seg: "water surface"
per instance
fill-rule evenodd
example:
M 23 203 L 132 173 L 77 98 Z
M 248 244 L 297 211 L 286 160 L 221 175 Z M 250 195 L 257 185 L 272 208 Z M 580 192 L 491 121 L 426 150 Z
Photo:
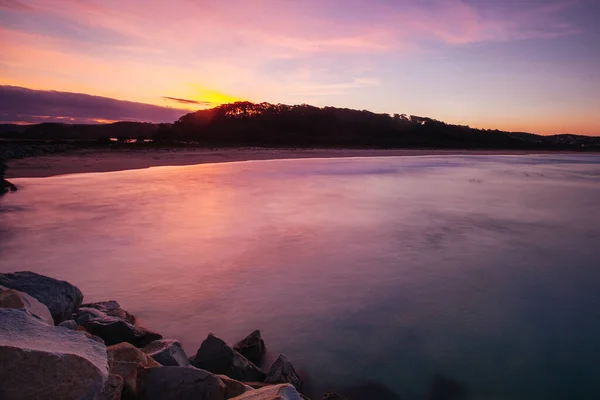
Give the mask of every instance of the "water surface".
M 469 399 L 595 399 L 600 391 L 600 214 L 600 155 L 542 155 L 538 156 L 446 156 L 256 161 L 13 180 L 22 189 L 0 201 L 0 272 L 30 270 L 70 281 L 82 289 L 87 301 L 114 299 L 139 318 L 140 323 L 170 338 L 180 338 L 188 354 L 193 354 L 210 331 L 233 343 L 257 327 L 262 330 L 271 359 L 284 352 L 307 377 L 311 394 L 368 383 L 380 385 L 403 399 L 425 399 L 432 379 L 438 373 L 463 385 Z

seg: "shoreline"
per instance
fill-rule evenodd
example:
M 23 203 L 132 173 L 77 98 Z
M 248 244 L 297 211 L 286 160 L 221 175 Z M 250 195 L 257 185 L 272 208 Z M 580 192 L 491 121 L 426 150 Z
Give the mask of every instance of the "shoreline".
M 581 154 L 576 152 L 531 151 L 521 150 L 437 150 L 415 149 L 297 149 L 245 148 L 219 148 L 211 149 L 203 148 L 115 149 L 111 150 L 101 149 L 94 150 L 84 149 L 68 152 L 28 157 L 20 159 L 12 159 L 7 162 L 6 178 L 39 178 L 79 173 L 108 172 L 141 169 L 163 166 L 182 166 L 215 163 L 262 160 L 318 158 L 327 158 L 413 156 L 510 155 L 567 154 Z

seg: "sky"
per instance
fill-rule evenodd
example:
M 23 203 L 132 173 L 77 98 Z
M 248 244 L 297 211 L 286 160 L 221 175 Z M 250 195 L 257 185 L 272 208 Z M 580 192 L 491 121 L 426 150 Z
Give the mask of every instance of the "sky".
M 13 96 L 20 90 L 28 101 L 14 101 L 12 97 L 0 98 L 0 120 L 20 119 L 22 123 L 45 120 L 110 120 L 115 115 L 102 115 L 102 110 L 90 115 L 71 105 L 74 93 L 88 94 L 80 98 L 80 103 L 99 96 L 153 105 L 142 113 L 126 113 L 127 119 L 146 118 L 153 106 L 170 107 L 176 114 L 238 100 L 278 103 L 344 107 L 391 113 L 406 113 L 477 127 L 548 134 L 569 132 L 600 136 L 600 0 L 191 0 L 0 0 L 0 96 Z M 49 90 L 61 107 L 39 107 L 34 116 L 26 107 L 42 98 L 49 105 Z

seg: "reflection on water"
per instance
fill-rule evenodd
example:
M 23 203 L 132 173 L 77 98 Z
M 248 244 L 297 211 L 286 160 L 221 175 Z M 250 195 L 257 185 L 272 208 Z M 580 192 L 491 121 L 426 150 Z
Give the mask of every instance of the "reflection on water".
M 305 373 L 313 392 L 354 387 L 363 382 L 404 400 L 431 398 L 436 375 L 460 384 L 459 396 L 471 399 L 593 399 L 600 390 L 600 336 L 600 267 L 600 213 L 600 156 L 482 156 L 263 161 L 76 175 L 39 179 L 15 179 L 22 190 L 1 200 L 0 271 L 30 270 L 71 281 L 82 289 L 88 301 L 116 299 L 146 326 L 181 341 L 191 355 L 210 331 L 233 343 L 257 327 L 262 330 L 271 358 L 283 351 Z

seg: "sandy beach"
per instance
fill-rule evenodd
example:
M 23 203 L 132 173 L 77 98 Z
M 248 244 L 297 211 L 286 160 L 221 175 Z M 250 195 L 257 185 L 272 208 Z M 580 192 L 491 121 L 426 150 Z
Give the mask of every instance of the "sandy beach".
M 34 177 L 45 177 L 77 173 L 104 172 L 146 168 L 160 166 L 171 166 L 256 160 L 307 158 L 364 157 L 401 156 L 446 155 L 459 155 L 476 154 L 480 155 L 521 154 L 528 154 L 533 152 L 490 150 L 491 151 L 455 150 L 384 149 L 281 149 L 247 148 L 209 149 L 171 148 L 169 149 L 140 149 L 84 150 L 11 160 L 8 163 L 7 178 Z

